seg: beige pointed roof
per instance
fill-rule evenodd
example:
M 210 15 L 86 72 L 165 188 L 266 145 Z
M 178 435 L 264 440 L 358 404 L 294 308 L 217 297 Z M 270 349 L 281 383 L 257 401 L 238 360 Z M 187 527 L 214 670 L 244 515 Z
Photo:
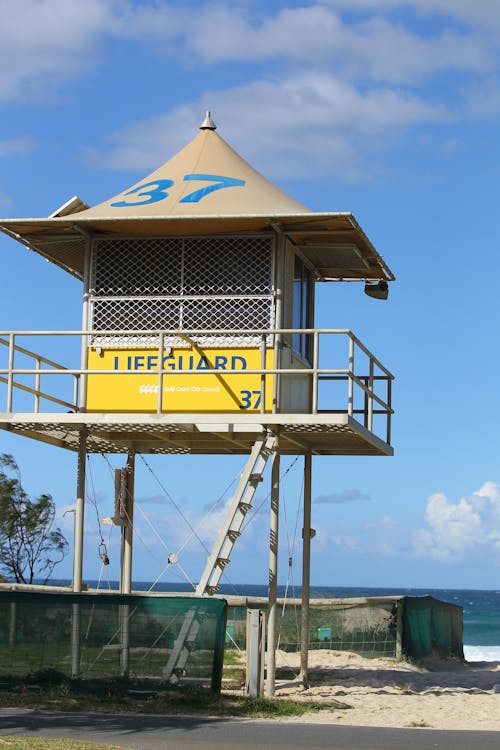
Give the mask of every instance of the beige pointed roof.
M 343 212 L 314 213 L 267 180 L 232 149 L 217 133 L 209 112 L 199 132 L 187 146 L 153 172 L 111 198 L 93 207 L 89 207 L 77 197 L 72 198 L 46 219 L 0 219 L 0 229 L 75 276 L 83 278 L 85 247 L 89 236 L 98 234 L 112 236 L 177 236 L 242 233 L 268 231 L 284 233 L 303 254 L 321 279 L 394 279 L 393 275 L 351 214 Z
M 217 134 L 215 127 L 202 127 L 198 135 L 183 149 L 153 172 L 112 198 L 78 214 L 78 218 L 170 217 L 200 216 L 265 215 L 309 213 L 307 208 L 289 196 L 266 179 L 233 150 L 226 141 Z

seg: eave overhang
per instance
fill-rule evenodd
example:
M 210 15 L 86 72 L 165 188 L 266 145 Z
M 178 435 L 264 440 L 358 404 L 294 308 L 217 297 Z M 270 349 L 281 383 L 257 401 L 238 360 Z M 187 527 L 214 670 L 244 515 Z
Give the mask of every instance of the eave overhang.
M 293 214 L 192 215 L 155 217 L 133 216 L 73 217 L 69 216 L 45 218 L 5 219 L 0 221 L 0 230 L 77 278 L 83 279 L 85 247 L 89 239 L 99 236 L 116 237 L 174 237 L 212 235 L 228 235 L 267 232 L 281 232 L 306 258 L 320 280 L 362 280 L 367 279 L 394 280 L 394 276 L 351 213 L 345 212 L 314 213 L 301 212 Z

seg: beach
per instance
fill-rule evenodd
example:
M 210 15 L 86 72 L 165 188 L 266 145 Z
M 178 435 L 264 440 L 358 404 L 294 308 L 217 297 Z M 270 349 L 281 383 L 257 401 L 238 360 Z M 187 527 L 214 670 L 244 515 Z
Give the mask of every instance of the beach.
M 500 730 L 500 662 L 463 662 L 434 658 L 418 664 L 387 658 L 367 658 L 347 652 L 325 650 L 309 651 L 310 686 L 307 690 L 297 683 L 277 680 L 276 697 L 303 701 L 314 700 L 327 704 L 333 701 L 344 704 L 345 708 L 313 712 L 295 721 L 381 727 L 422 727 L 438 729 Z M 300 654 L 277 651 L 277 666 L 298 670 Z

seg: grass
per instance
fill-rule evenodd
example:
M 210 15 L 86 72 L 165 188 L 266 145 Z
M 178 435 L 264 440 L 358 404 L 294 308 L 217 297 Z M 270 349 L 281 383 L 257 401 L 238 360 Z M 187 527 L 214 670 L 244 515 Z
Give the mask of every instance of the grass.
M 433 726 L 423 720 L 420 721 L 413 721 L 406 725 L 407 727 L 414 728 L 430 728 Z
M 256 718 L 277 718 L 287 716 L 300 716 L 310 712 L 341 710 L 349 708 L 346 704 L 334 701 L 327 702 L 311 701 L 298 702 L 281 699 L 253 698 L 241 695 L 215 695 L 203 690 L 167 691 L 146 696 L 140 690 L 135 694 L 117 688 L 113 691 L 97 696 L 89 694 L 77 694 L 69 692 L 62 687 L 38 686 L 36 691 L 27 688 L 10 691 L 0 692 L 0 707 L 23 707 L 47 709 L 68 712 L 123 712 L 170 715 L 175 714 L 191 714 Z
M 246 677 L 246 661 L 244 656 L 238 650 L 226 650 L 224 656 L 224 660 L 222 680 L 222 687 L 241 687 L 245 685 Z
M 46 668 L 31 673 L 24 682 L 16 677 L 0 679 L 0 707 L 15 707 L 38 708 L 70 712 L 87 711 L 122 712 L 170 715 L 175 714 L 190 714 L 260 718 L 268 718 L 290 716 L 301 716 L 308 712 L 343 710 L 349 707 L 342 703 L 311 701 L 298 702 L 282 699 L 251 698 L 238 693 L 214 695 L 203 687 L 186 687 L 176 689 L 158 685 L 157 681 L 145 680 L 134 685 L 120 677 L 72 681 L 62 672 L 53 668 Z M 240 688 L 245 682 L 245 668 L 244 657 L 235 650 L 227 650 L 225 654 L 223 676 L 223 686 L 230 688 Z M 0 750 L 4 749 L 0 742 Z
M 132 684 L 120 677 L 72 681 L 64 673 L 52 668 L 45 668 L 32 673 L 25 682 L 13 677 L 0 680 L 0 707 L 15 707 L 38 708 L 70 712 L 87 711 L 122 712 L 170 715 L 175 714 L 190 714 L 260 718 L 300 716 L 310 712 L 344 710 L 350 707 L 339 702 L 302 701 L 298 702 L 288 699 L 251 698 L 234 692 L 216 695 L 201 686 L 178 689 L 158 685 L 158 681 L 146 680 L 136 684 Z M 245 682 L 245 659 L 237 650 L 227 650 L 224 657 L 223 686 L 230 688 L 241 687 Z M 296 678 L 296 673 L 291 671 L 288 679 Z
M 112 745 L 78 741 L 67 739 L 52 739 L 31 737 L 15 736 L 0 736 L 0 748 L 3 750 L 116 750 L 117 746 Z

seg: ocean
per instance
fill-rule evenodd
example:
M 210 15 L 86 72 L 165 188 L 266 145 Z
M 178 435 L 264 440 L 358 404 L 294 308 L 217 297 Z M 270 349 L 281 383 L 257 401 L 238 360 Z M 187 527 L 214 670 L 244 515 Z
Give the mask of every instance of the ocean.
M 406 589 L 357 587 L 323 587 L 311 586 L 311 598 L 341 598 L 371 596 L 398 595 L 417 596 L 429 595 L 440 600 L 463 607 L 463 630 L 464 655 L 467 661 L 500 661 L 500 590 L 426 589 L 410 588 Z M 243 584 L 241 585 L 222 585 L 219 593 L 234 594 L 245 596 L 267 596 L 267 586 Z M 156 584 L 155 591 L 189 591 L 189 586 L 178 583 Z M 134 590 L 148 590 L 152 584 L 144 582 L 134 582 Z M 300 597 L 300 587 L 295 587 L 294 591 L 288 590 L 288 596 Z M 285 587 L 281 586 L 277 588 L 280 597 L 285 595 Z M 89 586 L 96 585 L 91 580 Z

